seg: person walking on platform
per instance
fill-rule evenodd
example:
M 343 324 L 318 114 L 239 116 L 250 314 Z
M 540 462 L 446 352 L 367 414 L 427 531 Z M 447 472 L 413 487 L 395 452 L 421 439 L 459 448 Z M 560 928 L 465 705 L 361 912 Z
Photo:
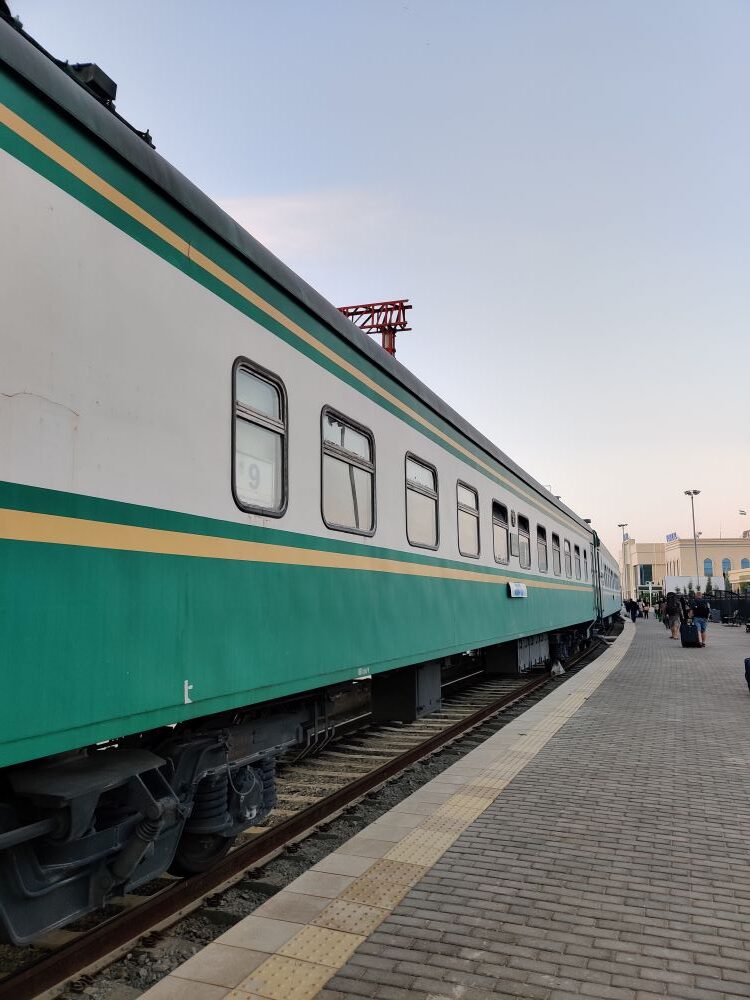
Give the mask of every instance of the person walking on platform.
M 642 610 L 644 619 L 648 619 L 649 617 L 650 607 L 649 603 L 644 601 Z
M 693 615 L 693 622 L 696 626 L 701 647 L 705 647 L 706 641 L 707 625 L 710 613 L 710 606 L 700 591 L 696 591 L 693 601 L 691 601 L 691 607 Z
M 631 599 L 628 604 L 628 608 L 631 617 L 631 621 L 635 624 L 637 618 L 638 612 L 638 605 L 636 601 Z
M 684 617 L 681 602 L 677 594 L 673 592 L 668 592 L 666 600 L 666 612 L 665 619 L 671 633 L 670 638 L 676 640 L 679 638 L 679 629 Z
M 659 602 L 658 607 L 658 618 L 665 626 L 668 630 L 669 627 L 667 619 L 666 602 L 666 598 L 662 597 Z

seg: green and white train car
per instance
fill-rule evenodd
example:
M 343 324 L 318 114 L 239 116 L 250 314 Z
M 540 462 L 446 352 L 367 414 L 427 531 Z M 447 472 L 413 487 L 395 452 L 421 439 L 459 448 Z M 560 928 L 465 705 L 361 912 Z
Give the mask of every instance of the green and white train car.
M 235 833 L 261 817 L 273 801 L 273 758 L 280 748 L 315 738 L 332 692 L 365 677 L 379 678 L 381 700 L 395 674 L 470 649 L 488 648 L 521 669 L 548 654 L 550 637 L 579 636 L 621 608 L 617 565 L 589 527 L 222 213 L 76 77 L 0 16 L 0 652 L 4 695 L 0 703 L 0 935 L 21 943 L 166 870 L 197 871 L 225 851 Z

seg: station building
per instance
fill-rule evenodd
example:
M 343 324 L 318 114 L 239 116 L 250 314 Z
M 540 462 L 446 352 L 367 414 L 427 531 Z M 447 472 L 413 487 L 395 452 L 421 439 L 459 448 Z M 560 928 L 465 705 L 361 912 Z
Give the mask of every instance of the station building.
M 626 535 L 621 556 L 623 597 L 637 598 L 651 591 L 655 594 L 664 593 L 666 579 L 680 578 L 684 587 L 690 582 L 696 587 L 704 587 L 707 577 L 711 578 L 714 589 L 724 589 L 723 577 L 725 573 L 733 589 L 738 589 L 744 581 L 750 581 L 750 532 L 740 537 L 718 538 L 699 537 L 697 541 L 698 557 L 698 573 L 696 573 L 695 546 L 692 538 L 679 538 L 671 534 L 666 542 L 640 542 Z
M 741 591 L 745 592 L 750 591 L 750 568 L 745 566 L 732 571 L 728 574 L 731 586 L 734 591 Z M 748 560 L 742 560 L 745 562 Z

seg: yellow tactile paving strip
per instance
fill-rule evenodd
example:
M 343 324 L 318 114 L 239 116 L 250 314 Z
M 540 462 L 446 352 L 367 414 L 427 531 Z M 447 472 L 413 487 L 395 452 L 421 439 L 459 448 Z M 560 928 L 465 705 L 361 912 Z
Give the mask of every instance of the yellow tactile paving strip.
M 335 899 L 312 921 L 312 925 L 328 927 L 332 929 L 344 930 L 351 934 L 359 935 L 364 938 L 374 931 L 383 919 L 382 911 L 371 904 L 361 904 L 347 900 Z
M 314 868 L 318 881 L 302 876 L 219 939 L 144 995 L 143 1000 L 166 1000 L 180 994 L 180 985 L 192 987 L 189 995 L 212 1000 L 311 1000 L 431 867 L 576 712 L 622 660 L 636 631 L 628 625 L 614 646 L 572 680 L 413 795 L 419 814 L 429 801 L 433 806 L 412 830 L 403 822 L 411 804 L 408 798 Z M 268 956 L 231 989 L 216 983 L 216 955 L 200 957 L 217 946 L 244 949 L 253 954 L 264 953 Z M 336 876 L 343 855 L 356 858 L 361 841 L 363 853 L 359 859 L 368 866 L 330 898 L 314 895 L 316 884 L 322 893 Z M 295 920 L 295 900 L 307 900 L 306 910 L 320 908 L 313 917 Z M 279 902 L 286 902 L 284 920 L 264 916 L 266 905 L 279 912 Z M 435 802 L 434 790 L 453 790 L 443 802 Z M 372 844 L 383 844 L 380 858 L 370 858 Z

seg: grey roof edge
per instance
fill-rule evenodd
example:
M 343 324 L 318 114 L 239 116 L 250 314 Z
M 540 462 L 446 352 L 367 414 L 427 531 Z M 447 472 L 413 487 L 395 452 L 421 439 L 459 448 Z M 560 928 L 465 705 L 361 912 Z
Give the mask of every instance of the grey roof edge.
M 248 233 L 233 219 L 124 123 L 103 106 L 20 31 L 0 17 L 0 60 L 93 135 L 212 233 L 375 365 L 415 396 L 425 405 L 537 493 L 543 501 L 557 508 L 589 532 L 592 527 L 564 504 L 557 500 L 538 482 L 408 370 L 362 332 L 321 295 Z

